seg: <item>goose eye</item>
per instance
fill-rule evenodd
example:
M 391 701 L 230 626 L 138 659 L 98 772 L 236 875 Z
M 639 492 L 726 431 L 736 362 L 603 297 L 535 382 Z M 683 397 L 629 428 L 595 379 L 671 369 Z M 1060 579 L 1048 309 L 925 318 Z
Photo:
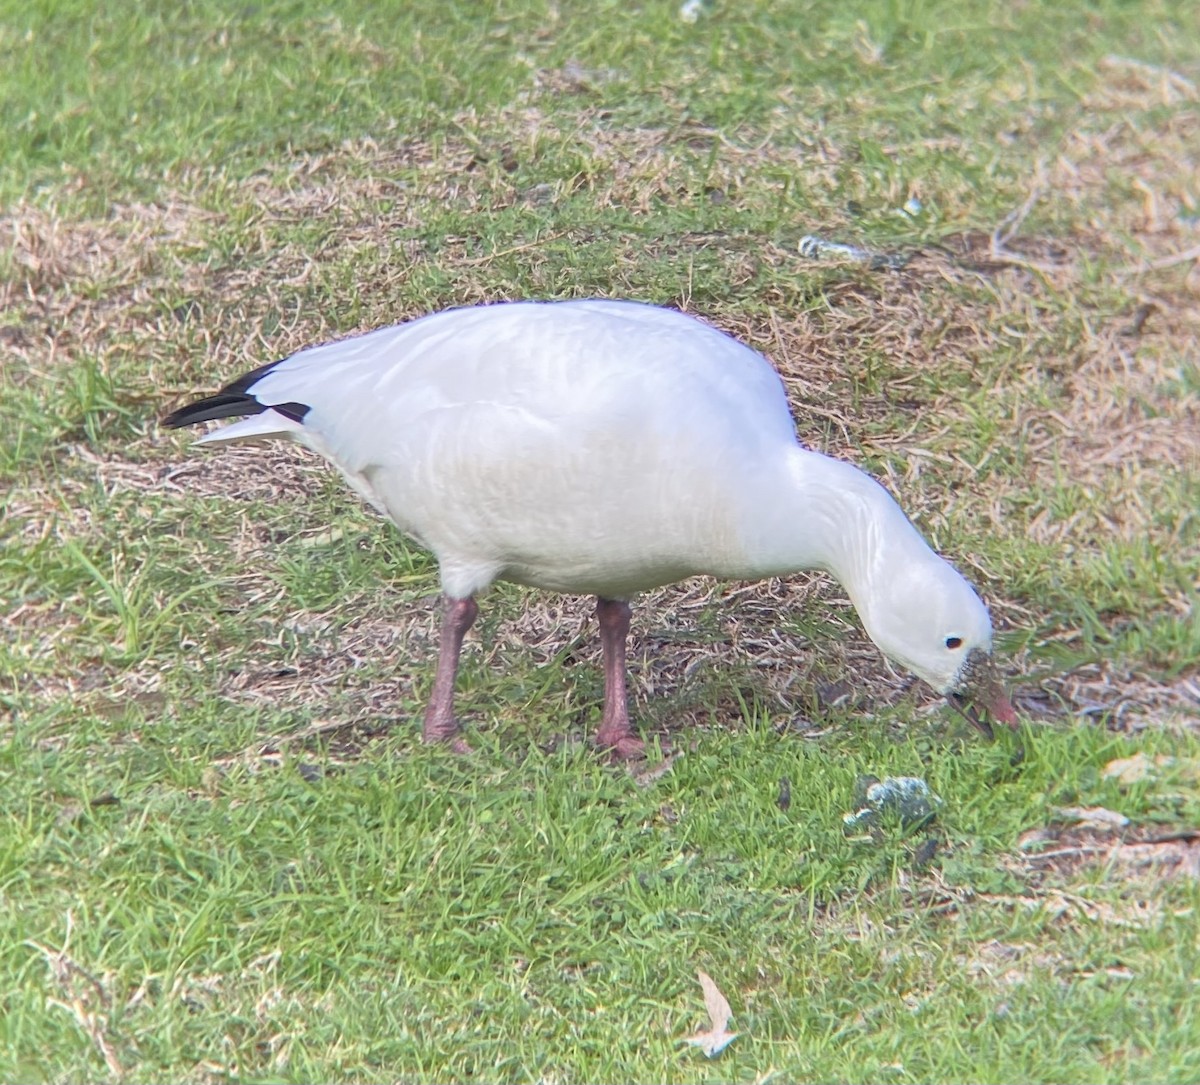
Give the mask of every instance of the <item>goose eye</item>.
M 951 650 L 960 648 L 963 642 L 961 638 L 956 636 L 950 636 L 945 641 L 945 647 Z

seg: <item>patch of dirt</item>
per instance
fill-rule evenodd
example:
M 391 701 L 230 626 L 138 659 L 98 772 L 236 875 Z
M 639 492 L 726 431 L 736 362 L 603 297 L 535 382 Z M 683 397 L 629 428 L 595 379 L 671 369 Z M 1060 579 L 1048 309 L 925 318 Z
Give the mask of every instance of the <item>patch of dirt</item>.
M 979 982 L 1002 988 L 1010 988 L 1028 982 L 1031 973 L 1070 975 L 1070 962 L 1064 955 L 1047 951 L 1045 947 L 1027 943 L 1008 943 L 993 939 L 977 944 L 969 955 L 962 956 L 960 962 L 963 972 Z
M 1095 719 L 1105 718 L 1110 729 L 1132 734 L 1151 729 L 1195 730 L 1200 714 L 1200 677 L 1194 674 L 1168 679 L 1157 679 L 1136 671 L 1119 669 L 1107 663 L 1094 663 L 1044 679 L 1038 688 L 1028 687 L 1020 699 L 1021 707 L 1035 717 L 1052 717 L 1068 709 L 1079 717 Z
M 1125 828 L 1081 824 L 1077 825 L 1058 825 L 1025 833 L 1021 842 L 1022 854 L 1012 859 L 1011 864 L 1033 888 L 1060 887 L 1078 879 L 1082 871 L 1098 867 L 1103 869 L 1106 881 L 1146 882 L 1152 884 L 1176 878 L 1200 881 L 1200 829 L 1141 826 Z

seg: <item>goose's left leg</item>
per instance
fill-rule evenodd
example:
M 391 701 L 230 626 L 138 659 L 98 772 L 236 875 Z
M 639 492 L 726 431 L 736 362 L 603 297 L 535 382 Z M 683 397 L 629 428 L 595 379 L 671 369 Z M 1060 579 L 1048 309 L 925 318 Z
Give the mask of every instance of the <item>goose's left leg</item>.
M 631 609 L 626 601 L 597 598 L 597 610 L 604 661 L 605 692 L 602 719 L 595 737 L 596 746 L 604 750 L 611 750 L 614 759 L 629 759 L 641 756 L 644 751 L 644 742 L 633 735 L 628 712 L 626 680 L 626 643 L 630 625 Z
M 447 596 L 444 601 L 444 613 L 440 636 L 438 661 L 434 687 L 424 716 L 423 739 L 426 743 L 448 743 L 456 753 L 469 753 L 471 748 L 461 736 L 461 729 L 454 712 L 453 699 L 455 682 L 463 639 L 477 616 L 478 608 L 473 598 L 453 599 Z

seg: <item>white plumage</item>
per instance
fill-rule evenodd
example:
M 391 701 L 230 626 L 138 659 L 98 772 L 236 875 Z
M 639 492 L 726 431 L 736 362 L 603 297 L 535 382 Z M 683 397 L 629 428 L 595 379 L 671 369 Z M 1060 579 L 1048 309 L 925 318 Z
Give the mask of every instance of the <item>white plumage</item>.
M 512 303 L 444 311 L 412 322 L 305 350 L 255 372 L 164 420 L 174 426 L 240 414 L 253 416 L 206 434 L 201 443 L 288 438 L 334 463 L 354 490 L 437 556 L 448 605 L 437 681 L 426 719 L 425 738 L 460 740 L 451 701 L 458 647 L 476 612 L 472 596 L 498 578 L 557 591 L 598 595 L 606 662 L 606 704 L 597 741 L 623 755 L 638 751 L 625 708 L 624 647 L 630 595 L 693 574 L 750 580 L 805 569 L 825 569 L 843 583 L 871 636 L 884 652 L 952 698 L 982 730 L 988 726 L 969 705 L 976 701 L 1006 723 L 1016 719 L 990 667 L 991 622 L 977 595 L 954 569 L 932 552 L 885 490 L 860 470 L 799 446 L 781 381 L 764 357 L 708 325 L 675 311 L 629 302 Z

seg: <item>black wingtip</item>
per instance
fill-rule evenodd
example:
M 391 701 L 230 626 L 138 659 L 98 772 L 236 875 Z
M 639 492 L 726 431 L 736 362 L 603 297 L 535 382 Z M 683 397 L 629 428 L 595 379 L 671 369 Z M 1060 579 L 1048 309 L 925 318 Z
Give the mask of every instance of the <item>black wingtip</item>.
M 260 413 L 266 408 L 250 396 L 219 393 L 180 408 L 163 418 L 161 424 L 168 428 L 179 428 L 207 421 Z
M 200 423 L 206 421 L 259 414 L 269 407 L 297 422 L 301 422 L 310 409 L 308 405 L 295 402 L 280 404 L 262 404 L 247 390 L 260 379 L 286 359 L 281 359 L 246 373 L 214 395 L 201 399 L 176 410 L 162 419 L 161 425 L 168 428 L 179 428 Z

